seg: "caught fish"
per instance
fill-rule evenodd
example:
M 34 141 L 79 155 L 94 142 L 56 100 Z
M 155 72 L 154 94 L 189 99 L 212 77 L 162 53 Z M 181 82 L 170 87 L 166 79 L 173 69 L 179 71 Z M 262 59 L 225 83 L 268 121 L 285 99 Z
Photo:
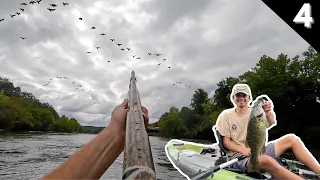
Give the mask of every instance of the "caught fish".
M 251 149 L 251 157 L 248 163 L 247 168 L 249 172 L 260 172 L 260 170 L 258 158 L 259 155 L 265 153 L 266 149 L 265 143 L 266 141 L 266 130 L 269 126 L 267 120 L 266 115 L 262 107 L 262 106 L 265 101 L 262 96 L 261 98 L 260 96 L 254 104 L 252 108 L 248 123 L 246 141 L 245 145 L 246 147 Z

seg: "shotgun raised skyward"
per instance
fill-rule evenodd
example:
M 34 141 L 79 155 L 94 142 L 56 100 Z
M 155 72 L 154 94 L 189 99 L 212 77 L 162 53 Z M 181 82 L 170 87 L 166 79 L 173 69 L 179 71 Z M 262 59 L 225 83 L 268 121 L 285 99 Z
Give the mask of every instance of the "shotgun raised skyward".
M 122 179 L 150 179 L 155 180 L 156 178 L 154 164 L 150 144 L 149 137 L 146 130 L 144 120 L 143 113 L 141 108 L 141 104 L 139 92 L 136 85 L 136 81 L 135 72 L 131 71 L 131 76 L 128 95 L 128 109 L 126 121 L 126 139 L 124 151 L 123 170 L 123 174 Z

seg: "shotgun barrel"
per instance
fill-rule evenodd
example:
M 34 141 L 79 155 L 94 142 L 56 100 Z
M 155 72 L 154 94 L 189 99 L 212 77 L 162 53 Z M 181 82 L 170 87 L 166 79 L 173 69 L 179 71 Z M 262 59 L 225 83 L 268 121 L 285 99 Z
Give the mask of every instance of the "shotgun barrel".
M 150 128 L 149 126 L 146 130 L 148 131 L 146 132 L 159 132 L 160 128 L 158 127 Z
M 141 107 L 141 102 L 139 92 L 136 85 L 136 81 L 135 72 L 131 71 L 131 77 L 129 86 L 128 97 L 128 109 L 126 121 L 126 139 L 124 151 L 123 170 L 122 179 L 144 179 L 156 180 L 156 176 L 149 138 L 145 126 L 143 114 Z

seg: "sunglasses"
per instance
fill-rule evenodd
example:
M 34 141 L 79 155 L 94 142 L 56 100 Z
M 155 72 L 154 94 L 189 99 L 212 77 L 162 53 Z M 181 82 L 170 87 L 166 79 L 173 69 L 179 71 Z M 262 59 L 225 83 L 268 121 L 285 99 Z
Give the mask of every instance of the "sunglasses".
M 247 95 L 244 93 L 237 93 L 235 96 L 238 98 L 242 97 L 246 97 Z

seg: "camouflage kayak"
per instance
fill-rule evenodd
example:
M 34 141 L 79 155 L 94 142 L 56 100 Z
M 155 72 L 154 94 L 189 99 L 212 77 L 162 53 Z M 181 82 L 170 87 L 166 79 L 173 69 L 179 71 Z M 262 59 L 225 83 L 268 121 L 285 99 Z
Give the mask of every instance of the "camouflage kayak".
M 217 180 L 236 180 L 242 179 L 242 180 L 265 179 L 272 179 L 272 176 L 268 173 L 243 172 L 238 170 L 229 168 L 225 168 L 221 169 L 214 173 L 210 174 L 210 168 L 215 167 L 227 162 L 227 157 L 220 154 L 220 149 L 218 145 L 204 146 L 193 143 L 185 142 L 177 140 L 172 140 L 167 143 L 166 148 L 166 154 L 170 161 L 177 170 L 184 176 L 188 179 L 197 179 L 198 177 L 202 177 L 198 179 Z M 279 163 L 289 170 L 293 172 L 300 172 L 304 173 L 303 178 L 306 179 L 315 179 L 316 177 L 314 173 L 303 164 L 297 161 L 290 160 L 282 158 L 279 158 L 280 162 Z M 201 174 L 207 174 L 204 176 Z

